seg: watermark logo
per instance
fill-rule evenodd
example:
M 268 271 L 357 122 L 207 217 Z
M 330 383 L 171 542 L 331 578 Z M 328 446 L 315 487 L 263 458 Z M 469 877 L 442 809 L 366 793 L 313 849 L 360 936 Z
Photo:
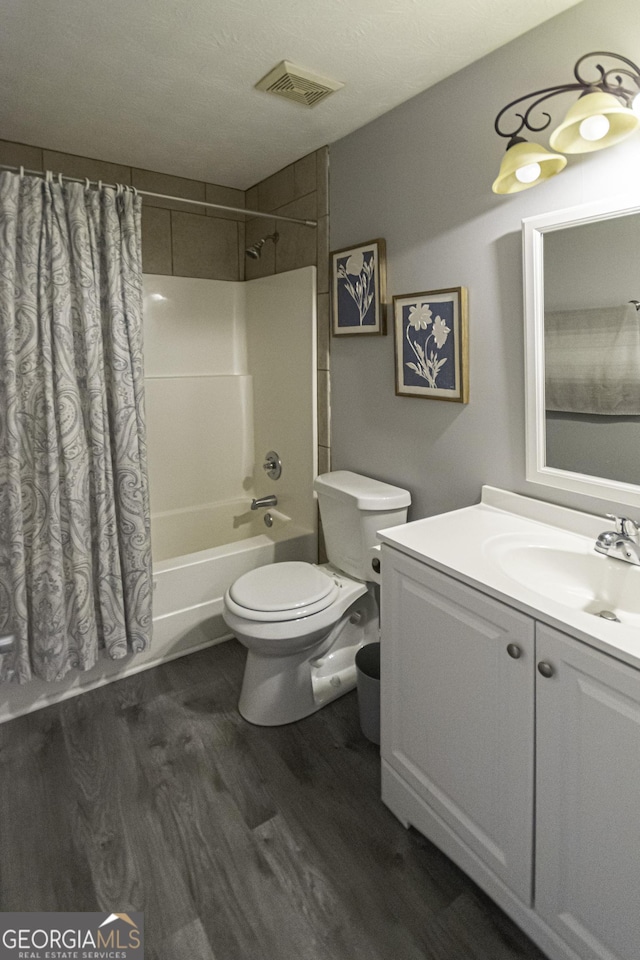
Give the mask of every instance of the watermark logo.
M 0 913 L 0 960 L 144 960 L 144 926 L 142 913 L 17 913 Z

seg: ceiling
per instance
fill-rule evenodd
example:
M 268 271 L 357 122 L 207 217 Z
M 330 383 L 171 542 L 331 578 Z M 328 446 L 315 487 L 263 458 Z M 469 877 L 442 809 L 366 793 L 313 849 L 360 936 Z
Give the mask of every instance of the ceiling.
M 4 0 L 0 41 L 0 134 L 2 138 L 245 189 L 314 149 L 338 139 L 577 2 L 565 0 L 239 0 Z M 344 88 L 311 109 L 254 89 L 254 84 L 282 59 L 345 84 Z

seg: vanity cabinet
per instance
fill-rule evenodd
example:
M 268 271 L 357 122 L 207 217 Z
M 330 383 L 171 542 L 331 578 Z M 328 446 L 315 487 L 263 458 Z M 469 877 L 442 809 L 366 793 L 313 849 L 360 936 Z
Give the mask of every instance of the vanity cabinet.
M 382 613 L 382 798 L 399 819 L 423 832 L 491 895 L 553 960 L 639 960 L 640 944 L 640 672 L 385 544 L 383 548 Z
M 396 551 L 385 559 L 381 608 L 383 613 L 383 758 L 430 807 L 436 815 L 510 887 L 526 902 L 531 896 L 533 764 L 534 744 L 533 678 L 534 630 L 531 619 Z
M 539 914 L 580 957 L 635 960 L 640 956 L 640 673 L 634 669 L 542 624 L 537 624 L 537 662 L 548 664 L 554 674 L 549 678 L 537 677 L 536 856 L 536 908 Z

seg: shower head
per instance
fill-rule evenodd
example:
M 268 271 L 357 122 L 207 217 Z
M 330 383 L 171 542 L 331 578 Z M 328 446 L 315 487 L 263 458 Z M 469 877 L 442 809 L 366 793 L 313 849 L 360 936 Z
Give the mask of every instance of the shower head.
M 262 248 L 267 240 L 272 240 L 274 244 L 278 242 L 279 236 L 277 231 L 263 238 L 262 238 L 247 248 L 246 248 L 245 253 L 248 258 L 255 260 L 261 258 Z

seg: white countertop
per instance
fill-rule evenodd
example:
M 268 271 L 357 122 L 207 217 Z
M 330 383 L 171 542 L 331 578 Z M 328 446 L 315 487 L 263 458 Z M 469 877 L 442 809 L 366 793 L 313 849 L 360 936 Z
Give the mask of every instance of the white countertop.
M 496 558 L 501 545 L 513 540 L 534 545 L 542 541 L 547 545 L 562 547 L 570 543 L 572 551 L 587 557 L 590 564 L 616 564 L 616 577 L 624 577 L 631 589 L 640 591 L 640 567 L 597 554 L 593 548 L 597 536 L 612 524 L 605 519 L 485 486 L 480 504 L 380 531 L 378 537 L 382 542 L 526 613 L 586 643 L 640 669 L 640 627 L 636 624 L 609 621 L 551 598 L 510 576 Z M 603 566 L 603 577 L 611 569 Z

